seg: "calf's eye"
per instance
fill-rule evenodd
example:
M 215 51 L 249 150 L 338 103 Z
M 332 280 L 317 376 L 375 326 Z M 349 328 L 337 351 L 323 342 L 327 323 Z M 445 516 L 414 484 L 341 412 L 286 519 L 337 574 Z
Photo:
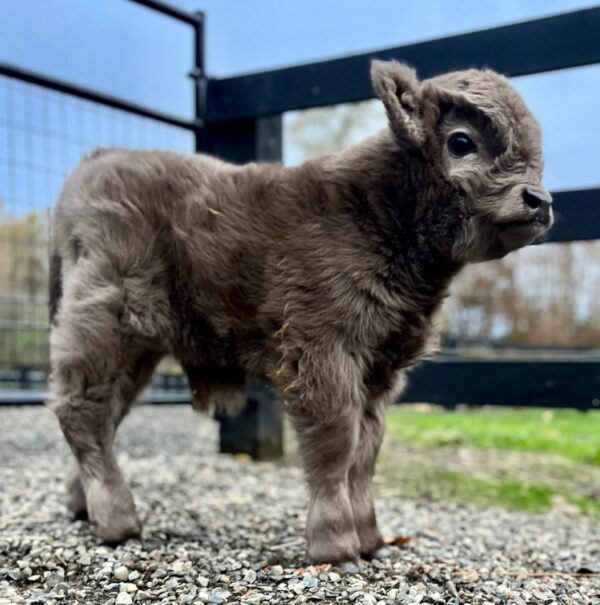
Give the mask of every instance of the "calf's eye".
M 462 132 L 458 132 L 451 135 L 448 140 L 447 145 L 450 152 L 455 156 L 462 157 L 475 152 L 477 149 L 476 145 L 468 135 Z

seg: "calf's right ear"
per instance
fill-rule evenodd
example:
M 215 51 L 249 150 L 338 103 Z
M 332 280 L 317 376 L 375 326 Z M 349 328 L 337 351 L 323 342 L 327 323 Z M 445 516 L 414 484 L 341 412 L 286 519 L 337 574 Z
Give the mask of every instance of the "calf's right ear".
M 421 115 L 421 88 L 415 70 L 405 65 L 395 61 L 388 61 L 372 60 L 371 65 L 371 79 L 375 93 L 384 104 L 390 125 L 400 143 L 410 146 L 420 146 L 425 140 L 425 135 L 423 121 Z

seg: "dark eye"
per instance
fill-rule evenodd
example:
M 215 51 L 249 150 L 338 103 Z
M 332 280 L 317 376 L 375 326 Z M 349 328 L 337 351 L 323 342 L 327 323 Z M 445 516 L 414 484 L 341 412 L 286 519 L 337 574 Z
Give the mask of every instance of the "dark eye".
M 449 151 L 454 155 L 461 157 L 475 152 L 477 148 L 475 144 L 469 136 L 462 132 L 458 132 L 451 135 L 447 143 Z

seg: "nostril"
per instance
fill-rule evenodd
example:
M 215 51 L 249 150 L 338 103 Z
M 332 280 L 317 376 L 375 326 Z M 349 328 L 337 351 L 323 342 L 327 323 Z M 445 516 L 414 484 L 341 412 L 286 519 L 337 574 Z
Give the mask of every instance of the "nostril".
M 530 189 L 524 189 L 522 194 L 524 202 L 532 209 L 534 210 L 538 209 L 541 205 L 549 206 L 552 201 L 551 197 L 547 192 Z
M 528 190 L 523 190 L 523 196 L 524 202 L 532 209 L 538 209 L 541 204 L 541 200 L 536 196 L 531 194 Z

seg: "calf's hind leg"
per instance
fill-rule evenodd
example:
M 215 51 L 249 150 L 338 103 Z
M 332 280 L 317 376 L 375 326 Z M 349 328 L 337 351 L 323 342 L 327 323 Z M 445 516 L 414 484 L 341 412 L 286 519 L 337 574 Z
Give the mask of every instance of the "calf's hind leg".
M 123 336 L 119 320 L 122 296 L 117 286 L 104 283 L 95 283 L 90 295 L 63 301 L 57 324 L 51 335 L 52 384 L 51 389 L 52 404 L 64 434 L 78 463 L 80 479 L 89 518 L 99 536 L 109 542 L 118 542 L 141 534 L 141 524 L 136 512 L 132 495 L 117 464 L 113 444 L 116 427 L 128 407 L 123 398 L 123 388 L 128 382 L 128 369 L 132 368 L 129 344 Z M 73 496 L 78 488 L 76 479 L 71 485 Z
M 143 389 L 147 386 L 158 363 L 163 356 L 155 350 L 144 350 L 132 357 L 130 367 L 124 373 L 125 378 L 120 383 L 117 391 L 119 407 L 114 419 L 114 432 L 116 432 L 121 422 L 128 413 L 132 404 Z M 67 476 L 66 484 L 67 498 L 67 508 L 73 515 L 75 519 L 89 519 L 84 488 L 82 483 L 78 464 L 75 461 Z

